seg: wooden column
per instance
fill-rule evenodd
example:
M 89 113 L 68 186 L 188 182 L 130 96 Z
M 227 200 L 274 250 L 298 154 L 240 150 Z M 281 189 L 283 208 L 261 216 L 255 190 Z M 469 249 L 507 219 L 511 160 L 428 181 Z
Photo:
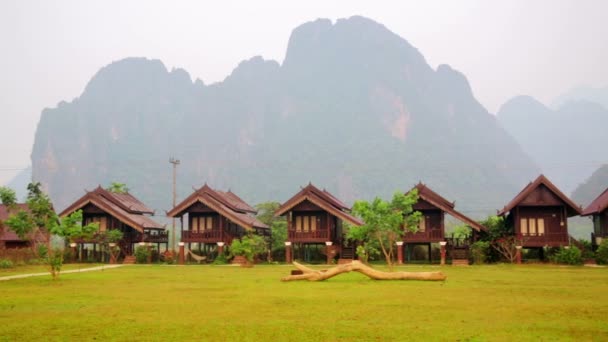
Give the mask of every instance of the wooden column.
M 521 255 L 522 246 L 516 246 L 516 262 L 517 264 L 521 264 L 522 262 L 522 253 Z
M 151 264 L 152 260 L 152 243 L 148 242 L 146 245 L 148 257 L 147 258 L 147 263 L 150 264 Z
M 218 256 L 223 254 L 224 248 L 224 242 L 217 242 L 218 250 Z
M 326 247 L 326 251 L 327 263 L 328 265 L 331 264 L 333 259 L 331 251 L 332 251 L 332 246 L 333 242 L 329 241 L 327 241 L 326 243 L 325 241 Z
M 293 262 L 292 251 L 292 243 L 288 241 L 286 242 L 285 243 L 285 262 L 289 264 Z
M 117 263 L 115 250 L 116 246 L 116 243 L 109 243 L 110 257 L 110 264 L 115 264 Z
M 398 241 L 396 242 L 397 248 L 397 262 L 399 265 L 403 264 L 403 248 L 404 242 L 402 241 Z
M 441 241 L 440 244 L 440 250 L 441 258 L 440 265 L 445 265 L 446 261 L 446 246 L 447 242 L 443 241 Z
M 184 265 L 185 261 L 185 249 L 184 244 L 185 243 L 181 242 L 179 244 L 179 261 L 178 261 L 180 265 Z

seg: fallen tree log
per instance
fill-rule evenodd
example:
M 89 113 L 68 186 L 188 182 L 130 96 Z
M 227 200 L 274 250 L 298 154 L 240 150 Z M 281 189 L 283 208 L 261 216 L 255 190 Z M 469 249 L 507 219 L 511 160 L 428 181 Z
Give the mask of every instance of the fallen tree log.
M 281 281 L 292 281 L 299 280 L 320 281 L 328 279 L 340 274 L 353 271 L 361 273 L 375 280 L 415 280 L 438 281 L 444 281 L 447 277 L 441 272 L 385 272 L 376 270 L 355 259 L 352 263 L 339 265 L 327 270 L 315 270 L 295 262 L 292 263 L 297 269 L 303 272 L 303 274 L 296 275 L 292 275 L 281 278 Z

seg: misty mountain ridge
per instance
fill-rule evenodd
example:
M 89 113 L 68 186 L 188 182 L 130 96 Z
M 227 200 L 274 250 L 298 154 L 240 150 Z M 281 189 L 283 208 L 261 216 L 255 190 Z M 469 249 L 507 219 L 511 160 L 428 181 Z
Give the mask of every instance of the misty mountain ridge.
M 556 110 L 551 109 L 530 96 L 518 96 L 505 103 L 500 109 L 496 116 L 505 129 L 515 138 L 527 153 L 536 161 L 543 171 L 559 187 L 566 193 L 572 192 L 576 187 L 587 179 L 605 160 L 605 153 L 604 148 L 608 142 L 608 136 L 604 131 L 608 124 L 608 110 L 599 104 L 584 100 L 568 101 Z
M 560 108 L 565 104 L 569 102 L 585 101 L 592 102 L 596 103 L 602 106 L 606 109 L 608 109 L 608 84 L 607 86 L 595 88 L 594 87 L 584 86 L 576 87 L 554 99 L 551 104 L 551 108 L 556 109 Z
M 608 163 L 600 167 L 593 172 L 589 178 L 579 185 L 577 187 L 573 192 L 571 198 L 577 203 L 581 203 L 583 206 L 585 208 L 603 192 L 608 186 Z
M 178 169 L 178 201 L 206 182 L 220 189 L 231 189 L 251 203 L 272 200 L 283 201 L 309 181 L 327 189 L 349 203 L 358 198 L 388 197 L 397 189 L 405 191 L 421 180 L 447 198 L 458 201 L 458 208 L 476 216 L 483 216 L 502 206 L 540 171 L 535 164 L 474 97 L 465 76 L 447 65 L 432 69 L 419 51 L 403 39 L 376 22 L 362 17 L 354 17 L 333 22 L 324 18 L 294 28 L 283 64 L 257 57 L 241 62 L 224 81 L 208 85 L 195 81 L 182 69 L 167 70 L 161 61 L 142 58 L 127 58 L 104 67 L 93 77 L 79 98 L 43 112 L 38 126 L 32 157 L 34 179 L 44 183 L 58 208 L 62 208 L 81 195 L 83 190 L 115 181 L 127 183 L 135 195 L 160 212 L 171 208 L 171 156 L 181 159 Z

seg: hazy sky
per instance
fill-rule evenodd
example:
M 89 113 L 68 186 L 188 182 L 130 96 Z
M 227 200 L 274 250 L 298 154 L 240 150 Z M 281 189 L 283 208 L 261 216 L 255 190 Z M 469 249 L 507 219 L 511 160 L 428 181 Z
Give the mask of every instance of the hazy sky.
M 608 86 L 608 1 L 515 1 L 352 1 L 307 0 L 303 1 L 111 1 L 5 1 L 0 3 L 0 76 L 0 185 L 11 178 L 17 169 L 28 165 L 36 127 L 42 109 L 79 96 L 90 78 L 103 66 L 128 56 L 142 56 L 161 59 L 168 68 L 181 67 L 207 84 L 223 80 L 240 61 L 256 55 L 282 62 L 291 30 L 302 23 L 321 17 L 335 19 L 361 14 L 380 22 L 419 49 L 432 67 L 445 63 L 465 73 L 477 98 L 490 112 L 495 113 L 501 104 L 515 95 L 527 94 L 547 103 L 560 94 L 579 85 Z

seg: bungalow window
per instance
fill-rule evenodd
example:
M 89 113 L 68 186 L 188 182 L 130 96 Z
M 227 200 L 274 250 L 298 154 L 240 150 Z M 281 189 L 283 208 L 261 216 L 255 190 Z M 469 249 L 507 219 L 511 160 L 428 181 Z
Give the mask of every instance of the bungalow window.
M 198 217 L 192 217 L 192 222 L 191 231 L 198 231 L 199 229 L 198 225 L 199 219 Z
M 194 231 L 200 231 L 209 230 L 213 229 L 213 217 L 211 216 L 201 216 L 199 217 L 193 217 L 192 220 L 192 226 L 191 230 Z
M 298 232 L 313 232 L 317 230 L 317 217 L 315 216 L 296 216 L 295 226 L 295 230 Z
M 424 233 L 426 230 L 426 219 L 424 215 L 423 214 L 420 218 L 420 220 L 418 226 L 418 232 L 420 232 Z
M 545 234 L 545 223 L 543 218 L 520 218 L 520 231 L 522 235 L 537 236 L 541 236 Z
M 535 236 L 537 232 L 536 231 L 536 220 L 534 219 L 529 219 L 528 222 L 528 235 L 530 235 Z
M 101 232 L 103 232 L 107 230 L 107 218 L 104 216 L 93 216 L 95 217 L 91 217 L 85 220 L 85 224 L 96 223 L 98 224 L 100 233 Z
M 539 218 L 538 220 L 537 218 L 537 232 L 539 236 L 544 235 L 545 231 L 544 219 L 543 218 Z

